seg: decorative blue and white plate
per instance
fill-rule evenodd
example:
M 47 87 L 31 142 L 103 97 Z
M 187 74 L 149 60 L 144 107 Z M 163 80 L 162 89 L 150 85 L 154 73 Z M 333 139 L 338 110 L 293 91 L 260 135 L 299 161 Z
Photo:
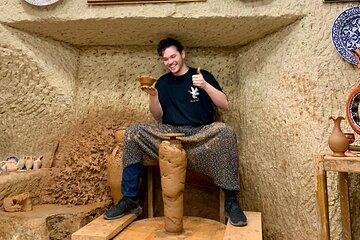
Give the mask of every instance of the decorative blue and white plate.
M 360 49 L 360 6 L 356 6 L 347 9 L 340 14 L 336 19 L 333 24 L 332 31 L 332 39 L 335 47 L 338 53 L 347 61 L 353 64 L 357 64 L 350 50 Z

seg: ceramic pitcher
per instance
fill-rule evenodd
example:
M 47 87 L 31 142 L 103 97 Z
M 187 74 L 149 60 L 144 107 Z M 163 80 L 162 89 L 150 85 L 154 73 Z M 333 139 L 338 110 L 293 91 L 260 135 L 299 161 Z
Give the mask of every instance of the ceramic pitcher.
M 334 123 L 333 129 L 331 135 L 330 135 L 328 140 L 328 144 L 330 148 L 333 152 L 333 156 L 342 157 L 340 156 L 345 156 L 344 152 L 345 153 L 349 147 L 349 142 L 348 140 L 342 131 L 340 124 L 342 123 L 340 122 L 346 118 L 340 116 L 336 118 L 335 117 L 331 117 L 328 119 L 332 119 Z

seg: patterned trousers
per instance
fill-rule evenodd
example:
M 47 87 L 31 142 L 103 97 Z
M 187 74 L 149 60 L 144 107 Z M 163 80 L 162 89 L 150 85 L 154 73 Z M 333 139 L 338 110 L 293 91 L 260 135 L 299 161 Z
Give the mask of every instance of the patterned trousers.
M 161 141 L 166 139 L 161 134 L 168 133 L 182 133 L 186 136 L 177 138 L 182 142 L 187 158 L 187 167 L 191 170 L 211 177 L 216 185 L 224 189 L 231 190 L 239 190 L 239 173 L 238 171 L 239 161 L 236 136 L 232 128 L 221 122 L 215 122 L 211 124 L 199 127 L 185 126 L 175 126 L 164 124 L 159 124 L 155 125 L 149 124 L 135 124 L 128 127 L 125 132 L 123 151 L 123 164 L 124 170 L 129 166 L 136 163 L 142 164 L 142 157 L 144 153 L 154 159 L 158 159 L 158 152 Z M 123 178 L 123 184 L 126 183 L 126 179 Z

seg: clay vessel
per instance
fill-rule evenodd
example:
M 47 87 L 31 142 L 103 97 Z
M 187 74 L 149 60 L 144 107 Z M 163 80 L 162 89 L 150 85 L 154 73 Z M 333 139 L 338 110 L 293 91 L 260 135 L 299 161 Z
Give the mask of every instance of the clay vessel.
M 333 152 L 333 156 L 340 157 L 345 156 L 344 152 L 345 153 L 349 147 L 349 142 L 348 140 L 342 131 L 340 125 L 342 123 L 340 122 L 346 118 L 340 116 L 336 118 L 332 117 L 328 118 L 334 120 L 334 124 L 332 132 L 328 140 L 328 144 L 330 148 Z
M 161 183 L 164 206 L 165 231 L 174 234 L 180 234 L 183 229 L 183 195 L 185 186 L 186 172 L 187 161 L 185 152 L 180 141 L 170 137 L 170 141 L 165 140 L 160 144 L 159 151 L 159 162 L 161 178 Z
M 22 170 L 23 169 L 25 165 L 26 160 L 24 157 L 20 159 L 19 160 L 17 164 L 18 170 Z
M 122 159 L 122 153 L 124 138 L 125 129 L 118 129 L 115 133 L 115 140 L 117 144 L 110 155 L 108 156 L 107 161 L 107 179 L 109 187 L 110 187 L 111 195 L 115 204 L 121 199 L 122 195 L 121 191 L 122 175 L 122 168 L 123 164 Z
M 355 134 L 353 133 L 344 133 L 345 136 L 348 140 L 350 145 L 351 144 L 355 142 Z
M 34 161 L 33 165 L 33 169 L 36 170 L 41 168 L 42 164 L 42 160 L 43 156 L 40 157 Z
M 157 81 L 157 79 L 151 76 L 140 76 L 138 79 L 140 83 L 141 86 L 149 86 L 153 85 L 153 83 Z
M 30 170 L 33 166 L 34 161 L 33 157 L 29 156 L 28 157 L 24 157 L 26 158 L 25 165 L 26 170 Z
M 18 168 L 16 164 L 10 161 L 6 163 L 8 173 L 9 172 L 17 171 Z
M 1 161 L 0 164 L 0 171 L 3 172 L 7 172 L 7 168 L 6 161 Z

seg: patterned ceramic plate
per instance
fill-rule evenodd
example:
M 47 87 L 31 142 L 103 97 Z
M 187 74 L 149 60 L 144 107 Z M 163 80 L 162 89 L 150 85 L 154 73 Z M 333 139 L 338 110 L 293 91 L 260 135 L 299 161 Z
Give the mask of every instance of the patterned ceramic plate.
M 60 1 L 58 0 L 24 0 L 28 3 L 32 5 L 41 6 L 46 6 L 54 3 Z
M 347 61 L 353 64 L 356 64 L 355 60 L 351 54 L 351 50 L 360 49 L 360 6 L 356 6 L 347 9 L 340 14 L 336 19 L 333 24 L 332 31 L 332 39 L 335 47 L 338 53 Z

